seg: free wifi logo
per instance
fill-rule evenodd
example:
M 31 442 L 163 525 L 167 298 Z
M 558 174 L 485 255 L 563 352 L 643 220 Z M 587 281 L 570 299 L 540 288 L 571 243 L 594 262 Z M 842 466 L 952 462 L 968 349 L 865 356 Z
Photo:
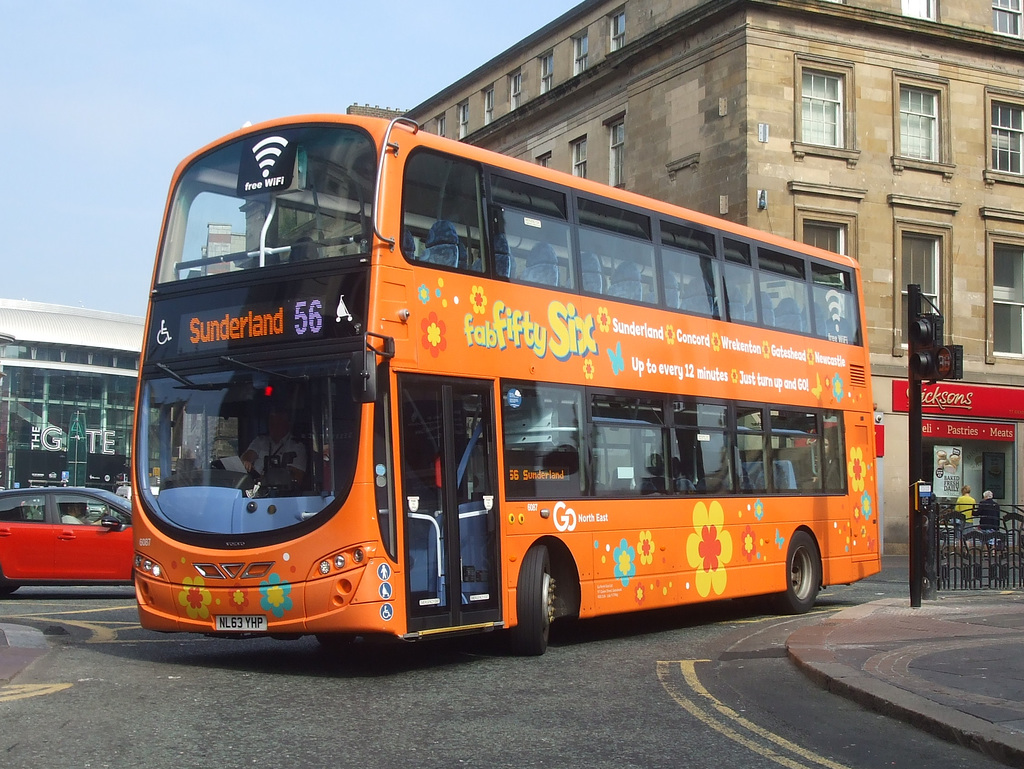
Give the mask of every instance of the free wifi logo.
M 263 178 L 268 178 L 277 161 L 282 154 L 284 150 L 288 145 L 288 140 L 280 136 L 272 136 L 264 139 L 257 143 L 252 149 L 253 154 L 261 171 Z

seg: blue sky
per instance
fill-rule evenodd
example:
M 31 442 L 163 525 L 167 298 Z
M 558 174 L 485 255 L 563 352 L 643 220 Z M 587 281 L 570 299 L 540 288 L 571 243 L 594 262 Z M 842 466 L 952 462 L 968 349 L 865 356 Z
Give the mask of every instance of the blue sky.
M 163 207 L 173 169 L 187 154 L 246 123 L 301 113 L 342 112 L 354 103 L 409 109 L 575 6 L 578 0 L 517 0 L 512 4 L 475 0 L 379 3 L 353 0 L 177 0 L 133 3 L 110 0 L 36 0 L 32 3 L 0 0 L 4 44 L 0 48 L 0 266 L 0 298 L 23 299 L 144 316 Z

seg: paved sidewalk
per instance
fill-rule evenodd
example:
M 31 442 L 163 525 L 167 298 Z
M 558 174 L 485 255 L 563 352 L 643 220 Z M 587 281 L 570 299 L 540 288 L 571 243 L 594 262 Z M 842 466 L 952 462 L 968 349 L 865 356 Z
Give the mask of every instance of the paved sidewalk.
M 907 599 L 886 599 L 843 610 L 823 622 L 797 630 L 787 642 L 790 658 L 825 689 L 939 736 L 973 748 L 1010 765 L 1024 766 L 1024 592 L 986 593 L 973 592 L 951 596 L 947 594 L 914 610 Z
M 46 653 L 50 647 L 41 631 L 27 626 L 0 623 L 0 683 L 8 682 L 36 659 Z

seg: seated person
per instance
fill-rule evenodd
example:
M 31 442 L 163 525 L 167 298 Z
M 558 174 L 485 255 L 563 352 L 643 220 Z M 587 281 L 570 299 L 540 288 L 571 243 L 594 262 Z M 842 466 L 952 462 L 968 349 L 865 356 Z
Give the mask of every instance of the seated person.
M 270 412 L 268 422 L 269 433 L 255 438 L 241 457 L 246 470 L 259 476 L 261 481 L 273 486 L 301 486 L 307 470 L 307 458 L 305 446 L 291 435 L 291 419 L 286 410 L 276 406 Z

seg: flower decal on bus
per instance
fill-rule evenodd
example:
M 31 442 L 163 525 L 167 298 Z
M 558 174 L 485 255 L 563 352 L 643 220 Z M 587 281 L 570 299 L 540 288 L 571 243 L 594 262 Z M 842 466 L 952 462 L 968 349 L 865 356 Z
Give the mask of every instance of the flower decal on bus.
M 622 539 L 619 546 L 615 550 L 613 554 L 614 560 L 614 575 L 619 578 L 623 586 L 628 586 L 631 577 L 635 576 L 636 570 L 634 561 L 636 554 L 635 549 L 629 545 L 626 539 Z
M 417 293 L 418 297 L 422 304 L 427 304 L 430 300 L 430 292 L 425 284 L 421 284 L 419 288 Z
M 205 586 L 204 578 L 198 576 L 194 578 L 184 577 L 183 582 L 184 588 L 179 592 L 178 599 L 179 603 L 185 610 L 190 619 L 209 619 L 209 606 L 212 601 L 212 594 Z
M 283 617 L 285 612 L 293 609 L 293 602 L 290 594 L 292 586 L 287 582 L 282 582 L 280 575 L 274 573 L 268 576 L 268 579 L 260 582 L 261 606 L 264 610 L 271 612 L 277 618 Z
M 422 346 L 429 351 L 432 356 L 436 358 L 442 352 L 447 348 L 447 341 L 445 337 L 446 329 L 446 324 L 439 318 L 435 312 L 430 312 L 428 316 L 421 321 L 421 329 L 423 333 L 422 340 Z
M 851 490 L 855 492 L 863 492 L 865 489 L 865 466 L 862 447 L 854 447 L 850 448 L 848 466 L 848 472 L 851 484 Z
M 604 333 L 608 332 L 611 326 L 611 319 L 607 308 L 603 306 L 598 308 L 597 317 L 597 324 L 600 331 Z
M 474 312 L 478 314 L 482 314 L 485 313 L 488 300 L 482 286 L 474 285 L 471 287 L 470 302 Z
M 756 536 L 754 531 L 749 524 L 745 528 L 740 537 L 741 547 L 741 551 L 748 562 L 753 562 L 756 551 Z
M 837 373 L 833 379 L 832 389 L 833 395 L 837 402 L 841 402 L 844 391 L 844 383 L 842 378 Z
M 586 358 L 583 364 L 584 375 L 587 380 L 592 380 L 594 377 L 594 364 L 592 359 Z
M 865 490 L 861 498 L 861 511 L 865 520 L 869 520 L 873 513 L 873 501 L 871 495 Z
M 672 324 L 665 325 L 664 333 L 667 344 L 673 345 L 675 341 L 675 330 Z
M 231 595 L 231 602 L 233 607 L 241 609 L 247 608 L 249 605 L 249 597 L 247 592 L 243 590 L 235 590 Z
M 637 545 L 637 550 L 640 555 L 640 561 L 642 565 L 648 565 L 653 564 L 655 545 L 650 531 L 641 531 L 639 535 L 639 541 Z
M 716 500 L 711 502 L 709 507 L 703 502 L 698 502 L 694 507 L 693 522 L 695 531 L 689 535 L 687 541 L 687 558 L 690 566 L 696 570 L 695 581 L 698 594 L 702 597 L 707 597 L 713 590 L 716 595 L 721 595 L 724 591 L 727 583 L 726 564 L 731 560 L 733 552 L 732 536 L 724 529 L 724 511 L 720 503 Z

